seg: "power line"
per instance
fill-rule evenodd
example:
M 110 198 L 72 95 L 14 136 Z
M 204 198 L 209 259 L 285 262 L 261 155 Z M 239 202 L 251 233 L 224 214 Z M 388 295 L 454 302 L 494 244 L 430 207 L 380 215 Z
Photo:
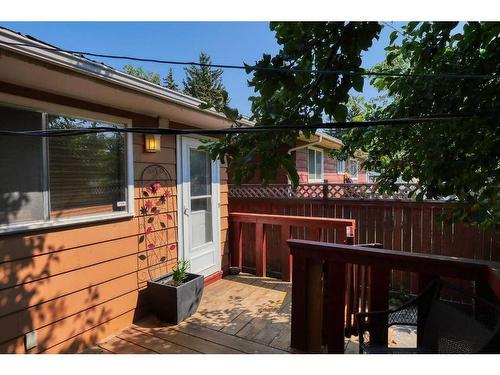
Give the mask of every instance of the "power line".
M 401 31 L 391 24 L 387 22 L 383 21 L 381 21 L 381 23 L 389 27 L 395 31 L 400 35 L 404 37 L 404 35 Z
M 276 132 L 296 130 L 340 129 L 363 128 L 374 126 L 405 126 L 436 121 L 451 121 L 459 119 L 470 119 L 478 116 L 444 115 L 404 118 L 351 122 L 353 121 L 318 123 L 314 124 L 294 125 L 270 126 L 238 127 L 211 129 L 184 129 L 162 128 L 131 128 L 103 127 L 72 129 L 59 129 L 37 130 L 24 131 L 4 130 L 0 130 L 0 135 L 7 136 L 53 137 L 72 136 L 89 134 L 110 133 L 156 134 L 163 135 L 189 135 L 193 134 L 204 135 L 217 135 L 234 134 Z M 4 124 L 1 128 L 5 128 Z
M 179 61 L 150 58 L 145 58 L 130 56 L 105 54 L 74 50 L 70 50 L 54 47 L 45 47 L 33 44 L 25 43 L 3 42 L 2 40 L 1 44 L 8 46 L 16 46 L 33 48 L 50 51 L 59 52 L 63 52 L 78 55 L 114 59 L 144 62 L 172 65 L 191 65 L 203 67 L 207 67 L 227 69 L 235 69 L 249 71 L 277 72 L 286 73 L 302 73 L 336 75 L 365 76 L 377 76 L 401 78 L 430 78 L 434 79 L 438 78 L 447 79 L 480 79 L 485 80 L 494 79 L 498 79 L 500 75 L 496 74 L 470 74 L 448 73 L 426 74 L 428 73 L 407 73 L 385 72 L 365 71 L 343 70 L 315 69 L 285 68 L 287 67 L 264 67 L 253 65 L 211 64 L 206 64 L 197 62 Z

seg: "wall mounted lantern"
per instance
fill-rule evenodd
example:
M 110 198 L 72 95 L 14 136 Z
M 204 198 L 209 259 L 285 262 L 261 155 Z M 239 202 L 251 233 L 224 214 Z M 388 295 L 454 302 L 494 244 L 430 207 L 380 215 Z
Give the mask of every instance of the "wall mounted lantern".
M 152 153 L 160 151 L 161 145 L 161 137 L 160 135 L 152 134 L 145 134 L 144 137 L 145 152 L 149 152 Z

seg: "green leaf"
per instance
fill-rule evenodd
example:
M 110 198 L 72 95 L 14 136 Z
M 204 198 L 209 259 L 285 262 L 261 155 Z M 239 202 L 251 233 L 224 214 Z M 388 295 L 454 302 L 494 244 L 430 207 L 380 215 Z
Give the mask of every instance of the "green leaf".
M 363 92 L 364 81 L 364 77 L 360 75 L 356 76 L 353 76 L 353 77 L 352 81 L 354 90 L 361 93 Z
M 334 113 L 334 117 L 337 122 L 342 122 L 346 120 L 347 115 L 348 111 L 346 106 L 342 104 L 338 104 L 335 109 Z
M 412 33 L 416 27 L 420 22 L 416 21 L 412 21 L 411 23 L 410 21 L 406 27 L 406 32 L 408 33 Z
M 397 38 L 398 37 L 398 33 L 397 31 L 393 31 L 392 33 L 391 31 L 390 38 L 390 42 L 388 42 L 392 45 Z
M 139 243 L 140 245 L 143 241 L 144 243 L 145 238 L 144 234 L 143 236 L 142 234 L 139 238 L 138 244 Z
M 153 223 L 154 219 L 154 215 L 153 217 L 148 218 L 147 222 L 150 224 Z

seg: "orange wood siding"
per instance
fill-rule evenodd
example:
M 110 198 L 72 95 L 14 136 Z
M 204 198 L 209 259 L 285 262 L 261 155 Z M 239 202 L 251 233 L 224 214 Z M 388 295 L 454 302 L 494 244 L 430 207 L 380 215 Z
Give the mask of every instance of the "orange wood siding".
M 132 218 L 25 233 L 0 236 L 0 353 L 24 353 L 24 335 L 33 330 L 37 331 L 38 345 L 28 353 L 44 353 L 77 352 L 133 322 L 133 319 L 147 312 L 144 300 L 144 288 L 152 270 L 158 273 L 169 271 L 177 259 L 177 246 L 172 249 L 168 246 L 158 251 L 168 254 L 169 261 L 159 266 L 153 262 L 147 262 L 138 257 L 146 251 L 145 245 L 137 242 L 142 230 L 138 216 L 142 198 L 138 195 L 140 186 L 139 179 L 142 171 L 147 165 L 158 164 L 166 168 L 175 182 L 176 175 L 175 136 L 162 136 L 161 152 L 155 153 L 143 153 L 143 136 L 135 135 L 133 139 L 135 194 L 135 209 L 136 217 Z M 176 191 L 174 182 L 173 193 L 164 209 L 172 216 L 164 230 L 173 244 L 177 245 L 177 216 Z M 227 186 L 221 190 L 222 211 L 226 218 L 222 220 L 224 230 L 221 239 L 225 244 L 227 233 Z M 137 116 L 133 126 L 144 125 L 144 116 Z M 148 124 L 157 123 L 157 119 L 149 118 Z

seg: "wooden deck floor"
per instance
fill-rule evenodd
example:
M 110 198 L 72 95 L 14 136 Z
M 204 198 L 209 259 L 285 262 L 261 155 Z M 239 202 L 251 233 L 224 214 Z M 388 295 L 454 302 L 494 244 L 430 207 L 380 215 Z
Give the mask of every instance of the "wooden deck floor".
M 261 278 L 246 274 L 235 276 L 228 276 L 205 288 L 203 298 L 197 313 L 180 324 L 175 326 L 164 323 L 151 316 L 106 339 L 87 352 L 94 353 L 117 353 L 121 354 L 136 353 L 173 353 L 247 354 L 256 353 L 284 354 L 297 352 L 290 347 L 291 283 L 283 282 L 277 279 Z

